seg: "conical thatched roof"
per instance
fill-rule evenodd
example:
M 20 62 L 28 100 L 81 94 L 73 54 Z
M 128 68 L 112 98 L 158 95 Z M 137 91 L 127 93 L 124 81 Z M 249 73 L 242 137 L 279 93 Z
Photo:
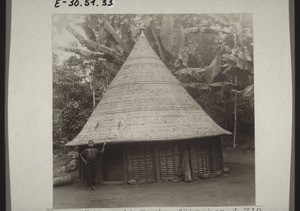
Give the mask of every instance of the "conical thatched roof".
M 185 89 L 156 54 L 144 36 L 140 36 L 131 53 L 112 82 L 98 105 L 77 137 L 67 144 L 67 146 L 85 145 L 90 138 L 96 143 L 112 142 L 117 143 L 125 142 L 164 141 L 206 137 L 232 134 L 219 126 L 211 119 L 197 102 L 189 95 Z

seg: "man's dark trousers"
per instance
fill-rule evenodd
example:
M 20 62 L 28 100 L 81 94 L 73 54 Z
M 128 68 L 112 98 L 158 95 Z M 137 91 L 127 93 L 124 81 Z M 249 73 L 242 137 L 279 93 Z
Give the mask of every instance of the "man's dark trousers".
M 87 168 L 87 176 L 88 186 L 94 186 L 95 184 L 94 180 L 96 175 L 96 162 L 88 162 L 86 166 Z

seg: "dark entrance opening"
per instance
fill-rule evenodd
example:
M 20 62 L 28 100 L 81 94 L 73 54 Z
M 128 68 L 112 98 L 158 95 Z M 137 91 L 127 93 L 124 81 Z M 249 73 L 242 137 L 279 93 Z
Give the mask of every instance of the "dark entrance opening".
M 104 181 L 123 181 L 123 150 L 121 146 L 116 145 L 113 145 L 106 147 L 104 152 L 103 155 L 103 159 Z

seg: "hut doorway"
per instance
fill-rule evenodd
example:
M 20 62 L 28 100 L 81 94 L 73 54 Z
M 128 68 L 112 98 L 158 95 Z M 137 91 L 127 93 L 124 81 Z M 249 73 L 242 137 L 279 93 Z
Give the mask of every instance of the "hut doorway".
M 104 152 L 103 155 L 103 180 L 106 181 L 123 181 L 123 150 L 120 145 L 112 145 L 108 147 L 106 147 Z

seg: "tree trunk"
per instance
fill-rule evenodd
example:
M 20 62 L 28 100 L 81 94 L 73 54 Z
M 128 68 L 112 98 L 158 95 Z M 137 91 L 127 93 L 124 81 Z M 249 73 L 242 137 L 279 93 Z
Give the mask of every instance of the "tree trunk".
M 237 92 L 234 92 L 234 127 L 233 142 L 233 146 L 235 149 L 236 145 L 236 141 L 237 125 Z M 235 85 L 237 85 L 237 77 L 235 77 Z
M 53 186 L 55 187 L 59 186 L 68 185 L 72 183 L 72 180 L 71 175 L 66 175 L 68 176 L 57 177 L 53 179 Z
M 234 127 L 233 142 L 233 146 L 235 149 L 236 145 L 236 141 L 237 125 L 237 94 L 235 91 L 234 102 Z
M 227 131 L 228 127 L 228 123 L 227 125 L 228 119 L 228 107 L 227 98 L 227 94 L 223 92 L 224 106 L 223 111 L 224 125 L 224 129 L 226 129 Z M 227 144 L 227 138 L 226 136 L 221 136 L 221 140 L 222 140 L 226 141 Z

